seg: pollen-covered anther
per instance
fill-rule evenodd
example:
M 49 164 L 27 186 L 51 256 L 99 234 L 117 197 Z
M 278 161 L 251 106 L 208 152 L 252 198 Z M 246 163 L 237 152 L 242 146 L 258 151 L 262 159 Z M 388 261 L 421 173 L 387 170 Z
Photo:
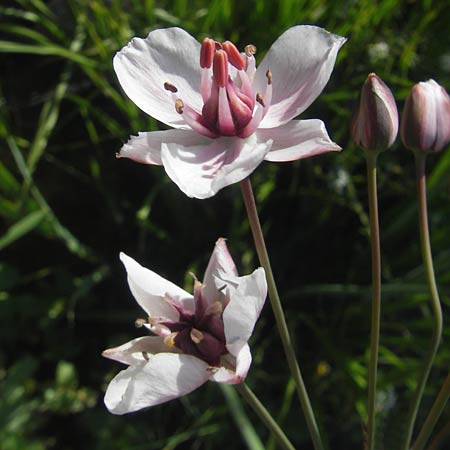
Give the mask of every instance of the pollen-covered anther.
M 182 100 L 181 99 L 177 99 L 175 102 L 175 108 L 177 113 L 179 114 L 183 114 L 184 106 L 184 104 Z
M 147 320 L 142 318 L 137 318 L 135 322 L 135 326 L 136 328 L 140 328 L 148 324 L 148 322 Z
M 225 87 L 227 83 L 228 79 L 228 58 L 227 53 L 223 50 L 217 50 L 214 56 L 213 65 L 213 71 L 214 79 L 219 87 Z
M 163 340 L 164 344 L 168 346 L 169 347 L 174 347 L 175 345 L 175 339 L 178 334 L 177 332 L 173 332 L 166 336 L 165 336 Z
M 227 42 L 222 43 L 222 48 L 226 53 L 228 57 L 228 61 L 235 67 L 239 70 L 242 70 L 244 67 L 244 62 L 242 57 L 239 51 L 233 43 L 229 41 L 225 41 Z
M 244 47 L 244 52 L 247 57 L 250 57 L 255 55 L 257 51 L 257 50 L 256 46 L 252 44 L 249 44 Z
M 216 301 L 208 305 L 207 309 L 206 307 L 205 315 L 218 315 L 222 314 L 223 310 L 223 306 L 221 302 L 220 301 Z
M 269 68 L 266 73 L 266 76 L 268 84 L 271 85 L 272 83 L 272 73 Z
M 216 48 L 216 44 L 214 40 L 209 38 L 204 38 L 201 45 L 200 54 L 200 68 L 210 68 L 213 62 L 214 55 Z
M 260 105 L 261 103 L 261 106 L 265 107 L 264 99 L 258 92 L 256 95 L 256 100 Z
M 178 90 L 175 85 L 169 82 L 165 82 L 164 85 L 164 89 L 173 93 L 177 93 L 178 91 Z
M 200 331 L 195 328 L 192 328 L 190 334 L 191 339 L 195 344 L 199 344 L 204 338 L 204 334 Z

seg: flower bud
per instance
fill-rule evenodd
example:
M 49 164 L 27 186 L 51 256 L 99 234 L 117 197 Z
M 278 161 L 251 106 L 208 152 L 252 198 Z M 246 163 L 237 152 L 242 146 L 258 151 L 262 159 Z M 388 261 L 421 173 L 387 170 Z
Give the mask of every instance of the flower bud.
M 395 140 L 398 132 L 398 113 L 394 97 L 388 86 L 374 73 L 370 73 L 361 90 L 359 107 L 354 115 L 352 125 L 352 136 L 355 143 L 367 150 L 374 151 L 383 151 L 389 148 Z
M 406 100 L 402 116 L 401 127 L 401 136 L 404 146 L 412 150 L 418 150 L 426 152 L 437 152 L 443 149 L 450 141 L 450 97 L 443 87 L 435 81 L 431 79 L 425 82 L 421 82 L 414 85 Z

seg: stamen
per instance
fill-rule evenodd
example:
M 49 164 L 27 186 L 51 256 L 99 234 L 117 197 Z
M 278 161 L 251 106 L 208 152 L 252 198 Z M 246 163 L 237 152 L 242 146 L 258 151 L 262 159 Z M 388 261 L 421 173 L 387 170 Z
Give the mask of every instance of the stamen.
M 217 50 L 214 56 L 213 67 L 213 75 L 216 82 L 219 87 L 225 87 L 228 80 L 228 57 L 226 52 L 222 50 Z
M 222 47 L 225 52 L 227 53 L 228 59 L 230 63 L 231 64 L 239 70 L 242 70 L 244 67 L 244 62 L 240 53 L 236 47 L 232 42 L 228 41 L 222 43 Z
M 177 113 L 179 114 L 183 114 L 184 106 L 184 104 L 182 100 L 181 99 L 177 99 L 175 103 L 175 108 Z
M 266 73 L 266 76 L 268 84 L 271 85 L 272 83 L 272 73 L 269 68 Z
M 142 318 L 137 318 L 135 322 L 135 326 L 136 328 L 140 328 L 148 323 L 148 321 Z
M 253 56 L 256 54 L 257 50 L 256 46 L 253 45 L 253 44 L 249 44 L 244 47 L 244 52 L 248 58 L 249 57 Z
M 147 361 L 149 361 L 150 357 L 149 359 L 149 355 L 148 352 L 143 351 L 142 354 L 143 358 Z
M 256 95 L 256 101 L 264 107 L 265 107 L 265 105 L 263 97 L 258 93 Z
M 213 62 L 214 54 L 216 49 L 216 45 L 215 41 L 209 38 L 205 38 L 202 42 L 201 46 L 200 55 L 200 67 L 203 68 L 210 68 Z
M 222 314 L 223 310 L 223 307 L 221 302 L 220 301 L 216 301 L 208 305 L 208 306 L 205 312 L 205 315 L 218 315 Z
M 190 334 L 191 339 L 195 344 L 199 344 L 204 338 L 204 334 L 200 331 L 195 328 L 192 328 Z
M 174 93 L 178 92 L 178 88 L 177 90 L 176 86 L 169 82 L 165 82 L 164 85 L 164 89 L 173 93 Z
M 166 336 L 163 340 L 164 344 L 168 346 L 168 347 L 172 347 L 175 346 L 175 339 L 178 334 L 178 332 L 174 332 Z

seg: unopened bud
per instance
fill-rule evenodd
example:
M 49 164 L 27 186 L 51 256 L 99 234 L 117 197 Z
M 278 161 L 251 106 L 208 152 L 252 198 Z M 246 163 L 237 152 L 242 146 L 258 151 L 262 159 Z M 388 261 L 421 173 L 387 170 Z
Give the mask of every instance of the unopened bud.
M 370 73 L 361 90 L 359 107 L 354 116 L 352 124 L 352 136 L 355 143 L 367 150 L 374 151 L 383 151 L 389 148 L 394 142 L 397 136 L 398 130 L 398 113 L 394 97 L 389 87 L 374 73 Z
M 401 136 L 404 146 L 412 150 L 418 150 L 426 152 L 437 152 L 443 149 L 450 141 L 450 97 L 443 87 L 432 79 L 425 82 L 421 82 L 414 85 L 406 100 L 402 116 L 401 127 Z

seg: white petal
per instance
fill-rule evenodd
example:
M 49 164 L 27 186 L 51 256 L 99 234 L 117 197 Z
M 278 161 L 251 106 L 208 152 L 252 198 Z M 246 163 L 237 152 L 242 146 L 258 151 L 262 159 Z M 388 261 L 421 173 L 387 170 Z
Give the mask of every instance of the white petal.
M 170 143 L 162 144 L 162 159 L 164 167 L 168 175 L 187 196 L 202 199 L 211 197 L 224 187 L 240 181 L 249 175 L 260 164 L 271 147 L 272 143 L 271 138 L 264 142 L 257 142 L 255 134 L 245 139 L 230 137 L 223 137 L 216 139 L 203 138 L 208 140 L 199 145 L 182 145 Z
M 178 353 L 177 347 L 169 347 L 165 345 L 162 338 L 158 336 L 146 336 L 134 339 L 120 346 L 105 350 L 102 354 L 104 357 L 121 362 L 128 365 L 147 361 L 148 355 L 163 352 Z
M 259 129 L 256 133 L 258 138 L 264 142 L 269 136 L 274 140 L 271 150 L 266 156 L 264 160 L 271 161 L 291 161 L 304 158 L 331 151 L 338 151 L 342 149 L 330 139 L 324 124 L 321 120 L 314 119 L 308 120 L 293 120 L 279 127 L 270 129 Z
M 164 353 L 160 353 L 150 357 L 149 361 L 130 366 L 125 370 L 121 371 L 109 384 L 104 398 L 105 404 L 110 412 L 120 415 L 162 403 L 189 393 L 207 381 L 210 377 L 207 364 L 199 359 L 189 355 Z
M 346 39 L 340 36 L 332 34 L 321 28 L 313 26 L 295 26 L 283 33 L 273 44 L 258 67 L 255 77 L 254 88 L 256 92 L 264 93 L 266 84 L 266 73 L 269 68 L 272 73 L 273 87 L 272 101 L 267 113 L 260 125 L 260 128 L 272 128 L 284 124 L 305 110 L 322 91 L 328 81 L 332 71 L 338 51 Z
M 219 238 L 216 243 L 203 278 L 203 282 L 205 286 L 203 289 L 203 293 L 206 300 L 210 302 L 218 300 L 219 293 L 218 288 L 224 285 L 222 281 L 217 282 L 217 276 L 219 272 L 229 274 L 236 277 L 238 275 L 236 267 L 227 247 L 225 239 Z
M 250 337 L 263 306 L 267 295 L 267 285 L 264 268 L 259 268 L 250 275 L 241 277 L 236 277 L 234 280 L 230 277 L 220 276 L 224 281 L 232 284 L 238 283 L 236 289 L 231 294 L 230 301 L 226 307 L 223 314 L 225 336 L 228 349 L 235 357 L 243 342 L 246 343 Z
M 128 45 L 115 55 L 113 62 L 114 68 L 120 83 L 125 92 L 134 103 L 145 112 L 163 123 L 176 128 L 189 128 L 175 109 L 173 94 L 164 88 L 164 83 L 168 82 L 177 87 L 176 97 L 200 113 L 203 102 L 200 93 L 201 68 L 199 64 L 200 44 L 190 35 L 185 31 L 179 28 L 168 28 L 152 31 L 145 39 L 139 38 L 133 38 Z
M 178 320 L 180 314 L 163 298 L 166 294 L 183 302 L 184 306 L 189 306 L 192 310 L 192 296 L 171 282 L 158 275 L 152 271 L 143 267 L 134 260 L 121 252 L 120 258 L 125 266 L 128 276 L 129 287 L 138 304 L 144 309 L 149 316 L 154 317 L 161 317 L 173 320 Z
M 161 154 L 161 145 L 164 141 L 181 145 L 194 145 L 205 142 L 205 138 L 190 130 L 169 129 L 171 130 L 148 132 L 139 132 L 138 136 L 132 136 L 126 144 L 125 143 L 117 156 L 119 158 L 125 157 L 140 163 L 158 165 L 162 165 Z
M 252 359 L 250 349 L 247 343 L 241 343 L 240 349 L 237 353 L 237 357 L 234 358 L 235 370 L 233 370 L 223 367 L 213 373 L 211 377 L 211 381 L 213 381 L 228 384 L 237 384 L 242 382 L 246 377 L 250 367 Z

